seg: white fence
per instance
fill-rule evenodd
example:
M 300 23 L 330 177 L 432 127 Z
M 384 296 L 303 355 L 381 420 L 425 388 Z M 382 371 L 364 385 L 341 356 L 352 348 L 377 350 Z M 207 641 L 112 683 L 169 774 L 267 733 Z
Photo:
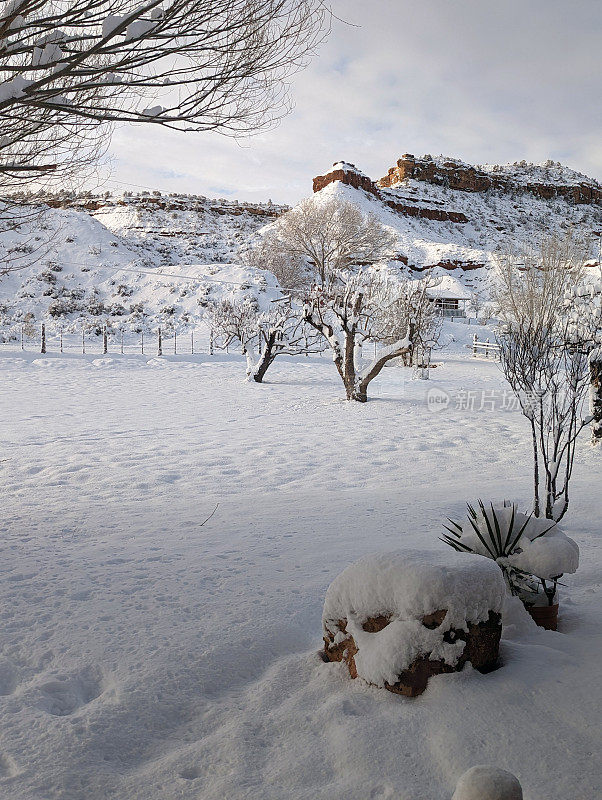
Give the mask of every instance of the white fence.
M 472 345 L 467 345 L 467 347 L 472 349 L 473 356 L 478 357 L 491 358 L 495 360 L 500 360 L 500 347 L 496 342 L 492 343 L 488 338 L 485 340 L 479 340 L 477 334 L 474 335 Z

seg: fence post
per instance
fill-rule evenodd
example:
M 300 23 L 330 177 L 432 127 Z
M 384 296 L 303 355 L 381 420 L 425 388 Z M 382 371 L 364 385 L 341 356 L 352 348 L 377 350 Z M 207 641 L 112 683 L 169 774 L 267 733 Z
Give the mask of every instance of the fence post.
M 46 334 L 45 325 L 43 322 L 41 325 L 41 353 L 44 354 L 46 353 Z
M 142 329 L 141 332 L 141 354 L 144 354 L 144 333 Z
M 85 329 L 86 328 L 82 327 L 82 354 L 85 354 Z
M 194 331 L 191 331 L 191 354 L 194 354 Z
M 120 351 L 122 355 L 124 352 L 124 338 L 123 329 L 121 329 L 120 334 Z
M 24 348 L 24 327 L 22 324 L 21 329 L 21 349 L 23 352 Z
M 107 354 L 108 350 L 108 342 L 107 329 L 106 325 L 104 326 L 103 327 L 103 354 Z
M 162 356 L 162 334 L 160 326 L 158 329 L 158 356 Z
M 175 328 L 174 329 L 174 355 L 178 354 L 177 353 L 177 334 Z
M 475 333 L 473 337 L 473 357 L 477 357 L 477 347 L 478 337 L 476 333 Z
M 485 355 L 485 356 L 488 360 L 489 356 L 489 345 L 490 341 L 488 337 L 486 340 Z
M 62 355 L 63 351 L 63 331 L 61 328 L 60 333 L 60 352 Z
M 210 328 L 209 349 L 209 353 L 212 357 L 214 354 L 214 339 L 213 328 Z

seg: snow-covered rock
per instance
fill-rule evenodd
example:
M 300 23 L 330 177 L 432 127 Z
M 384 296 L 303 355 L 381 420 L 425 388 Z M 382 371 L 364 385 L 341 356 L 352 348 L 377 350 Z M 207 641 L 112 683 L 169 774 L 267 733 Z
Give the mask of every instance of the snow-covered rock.
M 494 563 L 479 558 L 453 555 L 445 560 L 421 552 L 411 551 L 370 555 L 351 565 L 334 580 L 326 594 L 323 615 L 325 651 L 328 660 L 345 660 L 353 678 L 358 676 L 370 683 L 412 696 L 423 691 L 430 675 L 461 669 L 468 660 L 477 668 L 490 669 L 495 663 L 501 630 L 500 617 L 504 601 L 505 587 L 500 571 Z
M 522 788 L 517 778 L 511 772 L 492 766 L 480 765 L 471 768 L 460 777 L 452 800 L 523 800 Z

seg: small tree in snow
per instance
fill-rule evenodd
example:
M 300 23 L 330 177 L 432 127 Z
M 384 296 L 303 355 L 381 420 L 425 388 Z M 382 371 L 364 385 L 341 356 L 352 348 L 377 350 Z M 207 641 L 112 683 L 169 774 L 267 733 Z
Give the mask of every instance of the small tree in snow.
M 303 259 L 311 266 L 315 283 L 327 289 L 339 273 L 354 265 L 369 265 L 395 255 L 398 236 L 393 231 L 382 224 L 373 213 L 364 213 L 356 204 L 335 198 L 320 202 L 311 198 L 301 202 L 298 206 L 280 217 L 273 229 L 273 246 L 292 259 Z
M 269 368 L 278 355 L 299 355 L 317 351 L 315 337 L 308 337 L 301 320 L 299 311 L 285 298 L 268 311 L 260 311 L 255 303 L 248 299 L 237 301 L 223 300 L 208 309 L 214 345 L 223 349 L 235 343 L 239 343 L 246 358 L 248 378 L 260 384 Z
M 590 353 L 590 408 L 592 419 L 592 444 L 597 445 L 602 444 L 602 347 Z
M 442 327 L 442 318 L 435 303 L 429 294 L 429 290 L 437 285 L 438 279 L 427 278 L 420 280 L 408 280 L 400 282 L 390 283 L 390 299 L 385 299 L 381 308 L 374 318 L 374 327 L 372 338 L 387 345 L 391 345 L 404 338 L 407 331 L 411 329 L 413 333 L 409 351 L 403 357 L 405 364 L 411 366 L 415 348 L 432 348 L 438 344 Z
M 534 515 L 561 520 L 569 506 L 569 487 L 574 465 L 576 438 L 591 419 L 582 415 L 590 384 L 590 355 L 602 333 L 602 313 L 594 292 L 580 291 L 575 285 L 584 273 L 572 242 L 568 240 L 545 240 L 538 258 L 529 252 L 520 262 L 505 256 L 501 264 L 496 300 L 504 323 L 497 336 L 503 373 L 519 400 L 522 412 L 530 423 L 533 457 Z
M 415 336 L 416 324 L 412 314 L 408 317 L 406 331 L 398 330 L 399 338 L 389 341 L 369 363 L 363 363 L 361 356 L 361 345 L 368 341 L 383 342 L 385 338 L 392 339 L 390 330 L 383 322 L 383 311 L 396 303 L 403 294 L 404 285 L 393 281 L 387 276 L 378 272 L 361 270 L 356 273 L 347 272 L 341 273 L 326 286 L 315 286 L 305 298 L 303 319 L 327 341 L 332 351 L 334 363 L 345 387 L 347 399 L 366 403 L 369 383 L 379 375 L 386 363 L 392 359 L 411 352 Z

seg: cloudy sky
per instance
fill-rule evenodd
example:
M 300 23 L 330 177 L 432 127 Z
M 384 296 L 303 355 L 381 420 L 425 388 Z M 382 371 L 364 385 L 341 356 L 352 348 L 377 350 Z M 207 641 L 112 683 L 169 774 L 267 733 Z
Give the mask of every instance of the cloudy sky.
M 169 191 L 184 191 L 217 197 L 294 202 L 311 192 L 311 179 L 338 160 L 351 161 L 373 178 L 381 177 L 403 152 L 453 155 L 471 163 L 557 160 L 602 181 L 602 3 L 598 0 L 344 0 L 332 0 L 333 11 L 349 23 L 335 22 L 332 34 L 306 71 L 296 76 L 291 90 L 296 108 L 276 129 L 241 142 L 211 134 L 179 134 L 149 126 L 125 127 L 116 132 L 110 152 L 110 189 L 127 188 L 120 182 Z

